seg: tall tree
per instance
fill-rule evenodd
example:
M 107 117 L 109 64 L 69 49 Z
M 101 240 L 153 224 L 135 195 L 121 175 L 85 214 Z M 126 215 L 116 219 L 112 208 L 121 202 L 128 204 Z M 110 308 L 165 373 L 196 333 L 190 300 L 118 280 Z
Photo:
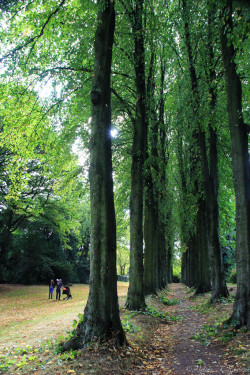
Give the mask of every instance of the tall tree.
M 228 291 L 226 290 L 224 269 L 221 246 L 219 235 L 219 216 L 218 193 L 219 185 L 218 162 L 218 142 L 217 127 L 215 119 L 217 96 L 217 91 L 216 80 L 217 76 L 215 68 L 215 55 L 213 45 L 213 31 L 215 7 L 211 4 L 208 3 L 208 43 L 207 41 L 208 51 L 207 57 L 208 65 L 208 87 L 210 98 L 210 117 L 208 126 L 209 136 L 209 145 L 208 158 L 205 145 L 205 134 L 201 134 L 201 144 L 203 167 L 203 174 L 204 186 L 206 194 L 206 201 L 208 221 L 208 240 L 211 265 L 212 298 L 212 302 L 221 297 L 221 293 L 224 289 L 224 296 L 228 295 Z
M 169 151 L 167 143 L 167 128 L 165 116 L 164 90 L 165 86 L 166 63 L 164 55 L 164 47 L 161 54 L 160 68 L 159 100 L 159 113 L 158 117 L 159 125 L 159 157 L 160 161 L 159 170 L 157 170 L 157 175 L 159 173 L 158 205 L 159 213 L 159 240 L 161 257 L 160 255 L 161 270 L 160 287 L 164 288 L 167 284 L 172 282 L 172 260 L 173 230 L 171 216 L 172 218 L 172 204 L 169 204 L 171 199 L 168 190 L 170 190 L 166 171 L 169 159 L 168 157 Z
M 135 9 L 129 9 L 131 15 L 134 40 L 134 63 L 136 87 L 136 116 L 134 126 L 134 131 L 132 151 L 131 184 L 130 211 L 130 279 L 127 300 L 127 308 L 134 310 L 138 310 L 144 308 L 145 304 L 143 282 L 143 172 L 146 132 L 146 128 L 145 91 L 145 60 L 143 22 L 143 8 L 144 0 L 135 1 Z
M 147 144 L 145 155 L 144 180 L 145 197 L 144 208 L 144 241 L 145 245 L 144 254 L 144 278 L 145 294 L 149 294 L 156 293 L 156 289 L 159 288 L 159 252 L 160 248 L 159 237 L 159 229 L 158 206 L 155 181 L 153 174 L 153 169 L 157 167 L 158 155 L 157 142 L 158 144 L 158 124 L 156 116 L 155 99 L 154 101 L 155 89 L 155 71 L 154 67 L 155 63 L 155 45 L 152 45 L 150 64 L 147 81 L 146 100 L 147 117 L 149 125 L 148 129 Z
M 197 262 L 199 270 L 195 272 L 195 278 L 194 283 L 197 289 L 197 293 L 208 291 L 210 289 L 209 284 L 208 274 L 206 271 L 208 268 L 208 249 L 206 225 L 207 225 L 206 210 L 206 203 L 200 193 L 200 188 L 198 178 L 198 172 L 201 167 L 201 162 L 203 161 L 198 148 L 201 143 L 199 141 L 203 140 L 203 134 L 201 130 L 201 125 L 199 119 L 199 108 L 200 104 L 199 99 L 198 82 L 193 55 L 191 40 L 189 10 L 186 0 L 182 0 L 184 26 L 185 44 L 186 44 L 189 72 L 192 94 L 192 107 L 194 123 L 194 127 L 192 135 L 192 144 L 193 148 L 192 153 L 191 160 L 193 172 L 193 176 L 196 176 L 196 181 L 194 177 L 194 194 L 197 198 L 196 229 L 191 239 L 190 246 L 190 250 L 193 249 L 194 257 L 190 264 Z M 204 150 L 200 147 L 203 152 Z
M 226 0 L 222 13 L 221 40 L 221 45 L 224 67 L 226 87 L 228 118 L 232 147 L 232 158 L 233 166 L 234 186 L 236 198 L 236 253 L 237 275 L 237 291 L 232 318 L 238 326 L 247 325 L 250 329 L 250 158 L 248 148 L 249 127 L 244 121 L 242 109 L 242 87 L 240 78 L 237 72 L 237 67 L 235 61 L 236 52 L 232 40 L 233 22 L 232 18 L 233 14 L 233 4 L 232 0 Z
M 216 155 L 211 155 L 210 162 L 210 168 L 213 173 L 210 173 L 207 155 L 206 135 L 204 127 L 201 123 L 200 108 L 200 98 L 198 84 L 198 79 L 191 45 L 190 30 L 188 19 L 188 9 L 186 0 L 183 0 L 184 24 L 185 36 L 188 55 L 190 78 L 192 87 L 193 101 L 194 118 L 196 118 L 196 127 L 194 135 L 200 150 L 200 158 L 203 180 L 203 189 L 205 193 L 205 199 L 199 196 L 198 203 L 199 207 L 197 219 L 197 233 L 200 246 L 198 246 L 198 257 L 202 257 L 201 261 L 202 269 L 204 266 L 203 275 L 199 276 L 200 281 L 198 287 L 198 291 L 205 291 L 210 289 L 208 273 L 208 261 L 204 263 L 204 259 L 208 258 L 208 248 L 211 259 L 212 275 L 212 300 L 214 301 L 221 297 L 228 295 L 228 291 L 226 286 L 225 277 L 218 231 L 218 215 L 217 192 L 218 178 L 215 182 L 216 175 L 214 176 L 216 169 Z M 210 131 L 210 137 L 212 153 L 216 151 L 214 144 L 215 139 Z M 213 91 L 213 100 L 215 102 L 215 95 Z M 207 251 L 203 251 L 207 246 Z M 203 239 L 201 236 L 203 233 Z
M 115 16 L 114 1 L 103 1 L 99 0 L 98 5 L 99 6 L 95 39 L 95 60 L 91 94 L 92 110 L 90 154 L 90 170 L 91 220 L 90 263 L 90 288 L 88 300 L 84 313 L 84 320 L 77 325 L 75 336 L 63 345 L 65 349 L 84 347 L 96 338 L 103 340 L 115 338 L 117 345 L 122 345 L 127 341 L 120 321 L 119 312 L 117 290 L 116 259 L 116 229 L 113 190 L 111 144 L 111 123 L 110 82 L 113 40 L 115 25 Z
M 170 217 L 166 202 L 169 196 L 167 189 L 166 178 L 167 159 L 166 140 L 167 133 L 166 129 L 164 107 L 165 59 L 163 51 L 161 51 L 160 66 L 158 66 L 158 62 L 156 57 L 159 50 L 153 40 L 150 43 L 152 50 L 147 79 L 147 94 L 146 107 L 149 126 L 148 131 L 146 156 L 144 172 L 145 178 L 145 183 L 144 234 L 145 249 L 144 252 L 144 280 L 146 293 L 155 293 L 155 289 L 160 289 L 166 286 L 168 279 L 171 281 L 171 238 Z M 168 240 L 168 262 L 167 257 L 166 235 Z M 159 88 L 156 84 L 157 77 L 159 81 Z M 168 228 L 168 232 L 166 233 L 166 228 Z M 153 34 L 152 39 L 155 35 Z

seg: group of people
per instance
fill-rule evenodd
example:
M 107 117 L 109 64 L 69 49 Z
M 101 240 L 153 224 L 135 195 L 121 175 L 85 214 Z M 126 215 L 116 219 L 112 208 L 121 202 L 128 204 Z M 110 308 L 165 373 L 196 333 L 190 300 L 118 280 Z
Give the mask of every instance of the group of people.
M 61 290 L 63 286 L 62 279 L 57 279 L 55 284 L 54 279 L 52 279 L 49 284 L 49 299 L 53 299 L 53 292 L 56 287 L 56 300 L 60 300 L 61 296 Z

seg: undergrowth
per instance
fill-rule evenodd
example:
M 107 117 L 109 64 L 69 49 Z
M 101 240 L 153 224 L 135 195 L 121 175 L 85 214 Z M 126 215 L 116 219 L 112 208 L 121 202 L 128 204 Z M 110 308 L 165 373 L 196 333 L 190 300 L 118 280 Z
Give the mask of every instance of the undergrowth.
M 233 339 L 233 338 L 239 334 L 246 332 L 246 327 L 244 327 L 240 329 L 235 329 L 235 322 L 233 322 L 233 321 L 229 324 L 225 322 L 221 319 L 219 319 L 219 321 L 213 325 L 204 324 L 201 330 L 197 333 L 191 337 L 191 339 L 201 341 L 202 345 L 207 346 L 215 339 L 220 342 L 227 343 Z
M 169 321 L 181 321 L 183 316 L 166 313 L 159 311 L 154 307 L 147 307 L 145 310 L 140 312 L 140 313 L 145 315 L 149 315 L 155 318 L 160 318 Z
M 180 300 L 176 299 L 169 299 L 163 296 L 158 297 L 160 298 L 161 302 L 165 305 L 170 306 L 180 304 Z

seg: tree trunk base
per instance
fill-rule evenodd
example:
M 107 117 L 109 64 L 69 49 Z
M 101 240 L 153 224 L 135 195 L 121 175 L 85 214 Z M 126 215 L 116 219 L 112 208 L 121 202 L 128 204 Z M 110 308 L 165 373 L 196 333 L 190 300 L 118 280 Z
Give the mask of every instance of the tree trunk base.
M 195 295 L 204 294 L 208 292 L 211 292 L 211 286 L 209 285 L 199 285 L 196 290 L 195 293 Z
M 241 298 L 236 296 L 236 299 L 234 303 L 234 307 L 233 312 L 231 316 L 228 320 L 228 323 L 234 325 L 236 329 L 238 329 L 246 325 L 249 331 L 249 322 L 248 317 L 249 311 L 248 313 L 247 299 L 245 298 Z
M 146 306 L 146 303 L 142 303 L 138 304 L 137 303 L 133 304 L 135 303 L 130 303 L 128 300 L 126 303 L 126 308 L 131 311 L 141 311 L 145 310 Z
M 84 343 L 83 342 L 79 336 L 74 336 L 64 343 L 63 348 L 64 351 L 75 350 L 82 349 L 84 347 Z
M 218 302 L 222 299 L 220 298 L 227 298 L 229 297 L 229 293 L 227 288 L 225 285 L 225 287 L 220 290 L 219 290 L 216 292 L 212 292 L 212 295 L 210 300 L 211 304 L 213 304 Z
M 116 347 L 121 347 L 127 344 L 126 336 L 122 328 L 117 330 L 111 329 L 101 328 L 100 323 L 92 326 L 85 321 L 83 323 L 79 323 L 77 327 L 76 332 L 74 336 L 64 343 L 63 348 L 64 351 L 68 351 L 71 349 L 76 350 L 88 347 L 91 343 L 96 342 L 101 343 L 111 341 L 113 341 L 113 345 Z

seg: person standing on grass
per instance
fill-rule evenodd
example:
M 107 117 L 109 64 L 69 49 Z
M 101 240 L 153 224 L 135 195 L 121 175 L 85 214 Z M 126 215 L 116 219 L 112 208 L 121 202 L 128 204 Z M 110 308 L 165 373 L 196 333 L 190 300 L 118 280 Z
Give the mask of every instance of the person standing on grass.
M 57 279 L 56 292 L 56 300 L 58 299 L 60 300 L 61 295 L 62 281 L 61 279 Z
M 55 285 L 54 281 L 52 278 L 49 284 L 49 299 L 52 299 L 53 297 L 53 293 Z

